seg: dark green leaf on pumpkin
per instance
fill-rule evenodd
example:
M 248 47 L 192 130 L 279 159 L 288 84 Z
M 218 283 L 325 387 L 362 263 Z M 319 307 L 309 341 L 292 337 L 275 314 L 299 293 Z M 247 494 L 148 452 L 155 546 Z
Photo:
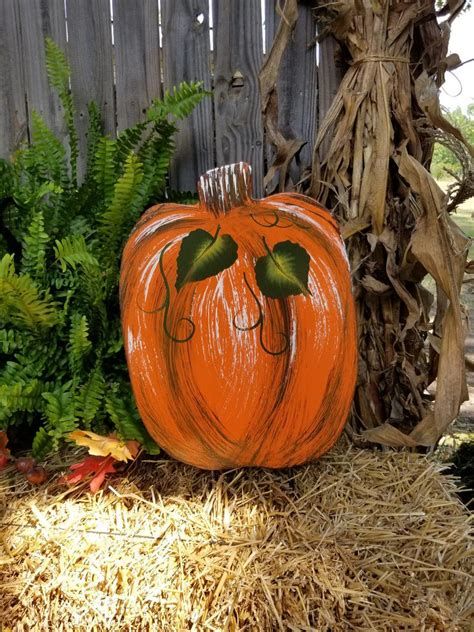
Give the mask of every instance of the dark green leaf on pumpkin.
M 219 235 L 220 229 L 219 226 L 214 236 L 206 231 L 199 229 L 192 231 L 183 239 L 177 261 L 177 272 L 176 289 L 180 290 L 186 283 L 199 281 L 215 275 L 227 268 L 231 267 L 237 258 L 237 245 L 230 235 Z
M 308 285 L 309 264 L 310 258 L 306 250 L 298 244 L 288 241 L 276 243 L 272 252 L 264 241 L 268 254 L 258 259 L 255 265 L 256 280 L 260 291 L 265 295 L 272 298 L 284 298 L 292 295 L 309 294 Z

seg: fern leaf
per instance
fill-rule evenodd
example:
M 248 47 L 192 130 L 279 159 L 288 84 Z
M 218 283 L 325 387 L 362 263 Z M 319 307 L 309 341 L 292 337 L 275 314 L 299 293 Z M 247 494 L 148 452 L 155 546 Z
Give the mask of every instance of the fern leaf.
M 8 416 L 15 412 L 20 411 L 32 412 L 40 408 L 42 385 L 37 379 L 33 379 L 26 383 L 18 382 L 10 384 L 4 384 L 0 385 L 0 404 L 1 416 Z
M 116 169 L 116 158 L 117 146 L 116 141 L 103 137 L 99 139 L 95 153 L 95 158 L 93 166 L 93 177 L 99 189 L 99 193 L 104 201 L 105 206 L 108 206 L 111 202 L 114 194 L 114 190 Z
M 86 175 L 92 175 L 94 167 L 96 153 L 100 140 L 102 137 L 102 126 L 100 112 L 96 103 L 92 102 L 88 104 L 88 111 L 89 121 L 87 135 L 87 164 Z
M 41 296 L 41 291 L 32 279 L 27 275 L 16 275 L 13 262 L 13 257 L 7 253 L 0 261 L 0 316 L 3 320 L 23 325 L 34 330 L 37 326 L 50 327 L 57 323 L 58 317 L 56 306 L 48 295 Z
M 68 266 L 75 270 L 77 266 L 92 269 L 98 273 L 101 269 L 95 256 L 90 252 L 83 235 L 70 235 L 60 240 L 56 240 L 54 250 L 56 260 L 60 265 L 63 272 L 65 272 Z
M 146 430 L 133 403 L 129 400 L 128 402 L 113 392 L 109 392 L 106 396 L 106 409 L 118 432 L 121 438 L 125 440 L 135 440 L 141 443 L 150 454 L 157 454 L 161 451 Z
M 48 434 L 44 427 L 40 427 L 35 436 L 33 440 L 32 447 L 32 452 L 34 457 L 39 460 L 43 460 L 46 455 L 52 450 L 53 446 L 53 439 Z
M 44 221 L 43 212 L 40 211 L 34 214 L 34 215 L 24 239 L 22 254 L 22 272 L 29 275 L 33 278 L 42 278 L 45 271 L 45 266 L 46 248 L 49 240 L 49 236 L 44 229 Z
M 65 55 L 54 41 L 47 37 L 45 43 L 46 66 L 49 80 L 51 85 L 57 92 L 64 110 L 64 114 L 69 137 L 70 153 L 70 161 L 73 183 L 77 182 L 78 137 L 74 122 L 74 106 L 69 86 L 70 68 L 68 61 Z
M 155 131 L 158 135 L 149 140 L 142 148 L 139 156 L 143 163 L 144 176 L 141 185 L 141 197 L 144 206 L 164 192 L 166 184 L 166 178 L 168 171 L 171 158 L 175 148 L 173 139 L 173 135 L 176 131 L 176 127 L 168 122 L 162 122 L 155 125 Z
M 162 99 L 154 100 L 147 113 L 148 120 L 155 121 L 165 119 L 169 116 L 177 120 L 187 117 L 202 100 L 207 95 L 211 94 L 204 89 L 202 82 L 193 82 L 189 83 L 183 82 L 178 87 L 166 91 Z
M 131 153 L 128 157 L 125 163 L 124 172 L 115 184 L 112 200 L 109 209 L 102 214 L 101 221 L 101 229 L 108 242 L 114 245 L 121 241 L 122 237 L 129 231 L 136 219 L 136 211 L 139 204 L 140 184 L 143 178 L 143 169 L 142 165 L 135 154 Z
M 14 172 L 13 165 L 6 160 L 2 158 L 0 160 L 0 199 L 12 197 L 14 185 Z
M 72 367 L 75 368 L 82 365 L 82 363 L 85 357 L 90 351 L 92 347 L 92 344 L 89 338 L 89 326 L 86 316 L 74 313 L 71 319 L 71 326 L 69 334 L 69 344 L 68 348 L 69 354 L 69 359 Z
M 76 398 L 76 406 L 77 414 L 86 427 L 90 427 L 91 424 L 95 419 L 99 412 L 105 392 L 105 381 L 100 367 L 97 367 L 91 374 L 89 379 L 81 388 Z
M 14 329 L 0 329 L 0 352 L 4 354 L 10 354 L 14 351 L 21 345 L 22 341 L 21 337 L 18 332 Z
M 140 122 L 133 126 L 120 132 L 117 138 L 117 146 L 116 163 L 118 167 L 121 167 L 124 162 L 131 152 L 135 152 L 141 143 L 144 131 L 148 125 L 148 121 Z
M 46 405 L 44 411 L 47 431 L 52 440 L 52 448 L 56 450 L 60 440 L 76 428 L 78 419 L 75 413 L 75 399 L 73 391 L 71 389 L 71 382 L 67 382 L 57 387 L 53 392 L 43 392 L 42 396 L 46 401 Z
M 30 160 L 34 161 L 35 169 L 39 176 L 44 179 L 53 181 L 59 185 L 63 185 L 67 183 L 68 179 L 65 160 L 65 150 L 61 142 L 48 127 L 43 119 L 37 112 L 32 111 L 32 145 L 30 151 Z

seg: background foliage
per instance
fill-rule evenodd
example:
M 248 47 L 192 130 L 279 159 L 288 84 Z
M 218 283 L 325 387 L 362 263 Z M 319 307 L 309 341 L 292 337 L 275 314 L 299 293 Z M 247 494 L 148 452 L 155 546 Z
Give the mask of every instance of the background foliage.
M 437 179 L 444 179 L 448 178 L 453 174 L 460 176 L 462 175 L 462 167 L 460 161 L 450 149 L 441 143 L 436 143 L 435 146 L 430 170 Z M 445 117 L 456 127 L 460 130 L 467 141 L 474 146 L 474 102 L 467 107 L 466 113 L 459 106 L 451 111 L 444 111 Z
M 46 40 L 47 67 L 50 82 L 61 99 L 68 136 L 67 147 L 55 137 L 37 113 L 32 113 L 32 138 L 29 146 L 19 150 L 10 161 L 0 161 L 0 429 L 16 428 L 10 440 L 14 447 L 29 447 L 32 441 L 34 455 L 39 458 L 57 447 L 65 435 L 80 426 L 101 433 L 113 427 L 124 439 L 138 439 L 151 451 L 156 448 L 139 420 L 130 392 L 121 334 L 118 299 L 119 262 L 124 241 L 144 208 L 166 197 L 166 175 L 172 151 L 177 120 L 187 116 L 206 93 L 200 84 L 183 84 L 150 105 L 144 121 L 120 133 L 115 140 L 102 135 L 100 113 L 94 103 L 90 103 L 85 174 L 79 183 L 77 166 L 79 140 L 74 124 L 75 111 L 69 88 L 70 69 L 64 54 L 51 40 Z

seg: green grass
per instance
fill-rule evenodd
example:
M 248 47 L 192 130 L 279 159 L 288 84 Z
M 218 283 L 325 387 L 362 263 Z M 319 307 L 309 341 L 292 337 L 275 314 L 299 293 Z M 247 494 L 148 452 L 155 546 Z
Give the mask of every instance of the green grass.
M 462 204 L 451 216 L 453 219 L 468 237 L 474 240 L 474 198 L 471 198 Z M 437 182 L 444 191 L 451 182 L 444 180 Z M 474 259 L 474 244 L 471 244 L 468 259 Z

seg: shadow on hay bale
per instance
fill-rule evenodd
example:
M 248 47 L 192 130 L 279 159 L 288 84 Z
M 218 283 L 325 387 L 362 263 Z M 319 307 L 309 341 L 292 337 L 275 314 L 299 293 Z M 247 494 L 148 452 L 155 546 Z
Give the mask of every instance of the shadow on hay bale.
M 448 474 L 459 479 L 459 487 L 457 493 L 461 500 L 471 511 L 474 510 L 474 441 L 469 441 L 461 444 L 450 458 L 450 465 L 447 471 Z
M 143 461 L 128 472 L 126 479 L 112 481 L 109 490 L 94 496 L 63 490 L 53 482 L 39 490 L 30 491 L 12 470 L 0 479 L 1 534 L 0 543 L 0 612 L 13 630 L 57 629 L 140 630 L 312 630 L 334 632 L 352 630 L 467 630 L 472 562 L 469 534 L 469 517 L 454 494 L 454 482 L 441 474 L 439 465 L 423 456 L 406 453 L 379 453 L 339 447 L 316 463 L 283 471 L 240 470 L 223 473 L 203 472 L 170 460 Z

